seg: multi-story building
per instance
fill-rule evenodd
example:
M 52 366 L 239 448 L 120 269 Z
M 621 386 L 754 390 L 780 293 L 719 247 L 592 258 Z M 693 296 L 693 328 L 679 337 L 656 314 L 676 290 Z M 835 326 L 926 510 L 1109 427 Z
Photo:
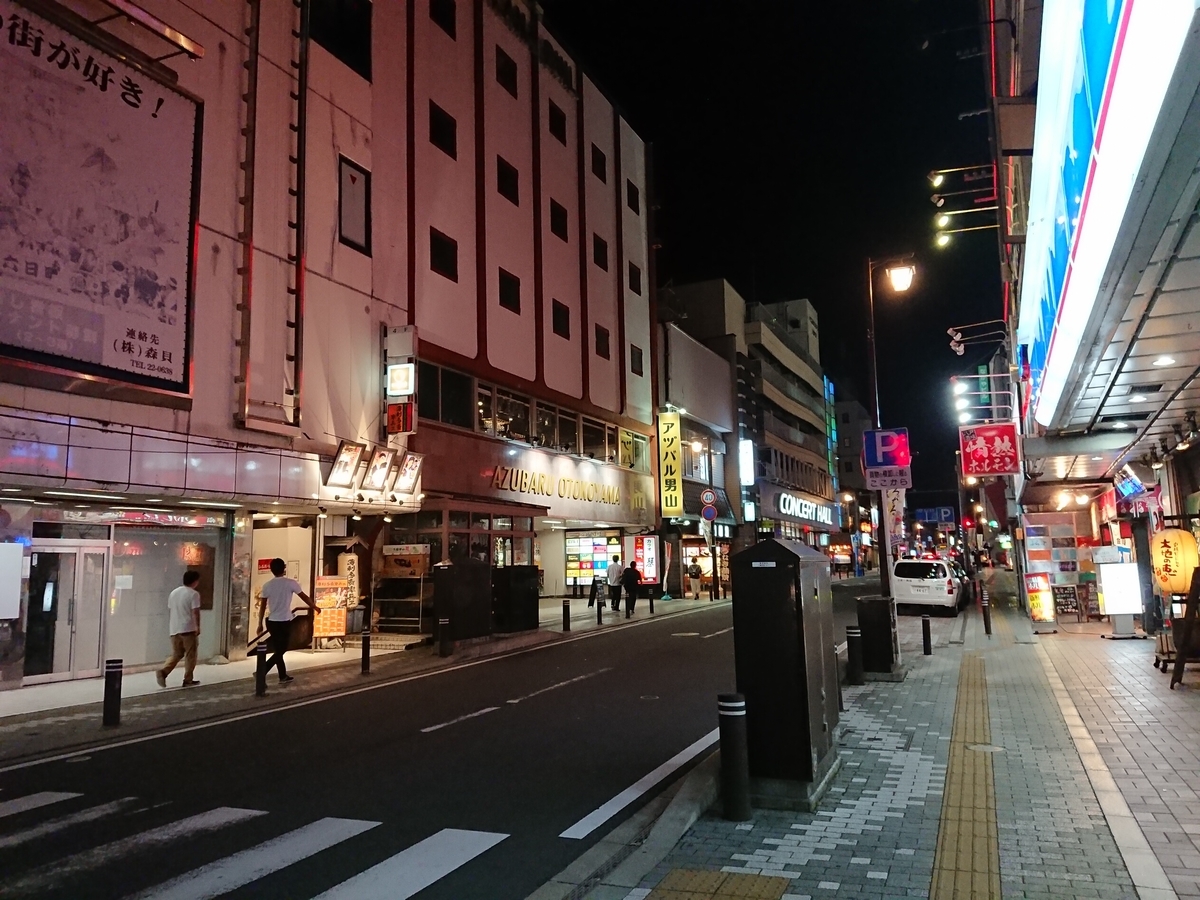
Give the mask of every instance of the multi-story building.
M 839 482 L 848 530 L 855 544 L 859 562 L 865 567 L 875 565 L 874 541 L 878 518 L 876 503 L 877 493 L 868 489 L 862 468 L 863 452 L 863 434 L 874 426 L 873 417 L 858 400 L 847 399 L 844 393 L 843 398 L 835 402 L 839 433 L 837 454 Z
M 536 5 L 506 0 L 310 0 L 213 0 L 203 6 L 156 0 L 148 13 L 82 17 L 56 4 L 4 1 L 5 127 L 0 146 L 0 447 L 0 687 L 96 674 L 107 656 L 134 667 L 159 661 L 168 649 L 165 597 L 188 566 L 202 571 L 202 658 L 237 655 L 261 625 L 254 594 L 274 556 L 311 592 L 321 576 L 343 575 L 355 600 L 396 563 L 382 548 L 404 544 L 407 572 L 468 553 L 496 564 L 540 563 L 549 592 L 559 592 L 622 540 L 621 526 L 651 526 L 655 516 L 649 451 L 653 406 L 646 152 L 643 142 L 541 23 Z M 567 538 L 578 527 L 589 540 L 588 555 L 569 553 Z
M 816 313 L 806 300 L 750 306 L 726 281 L 714 280 L 674 288 L 674 300 L 688 316 L 680 322 L 689 333 L 712 346 L 724 341 L 736 364 L 739 396 L 739 453 L 748 456 L 743 481 L 746 521 L 755 520 L 758 533 L 805 540 L 820 547 L 822 535 L 839 530 L 835 457 L 836 431 L 832 385 L 825 379 L 818 358 L 810 352 L 820 340 Z

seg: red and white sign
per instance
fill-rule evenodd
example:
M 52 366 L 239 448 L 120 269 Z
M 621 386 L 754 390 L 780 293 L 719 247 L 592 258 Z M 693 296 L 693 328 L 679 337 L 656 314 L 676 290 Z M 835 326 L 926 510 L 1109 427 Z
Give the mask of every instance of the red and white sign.
M 977 476 L 1020 474 L 1019 439 L 1016 422 L 982 425 L 965 425 L 959 427 L 963 474 Z
M 259 573 L 270 572 L 270 564 L 272 560 L 269 558 L 257 559 L 257 570 Z

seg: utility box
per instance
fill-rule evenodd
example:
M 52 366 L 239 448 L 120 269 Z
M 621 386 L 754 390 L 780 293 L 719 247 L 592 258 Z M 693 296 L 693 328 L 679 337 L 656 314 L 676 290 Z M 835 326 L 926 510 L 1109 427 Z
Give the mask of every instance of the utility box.
M 494 628 L 497 633 L 510 633 L 539 629 L 538 569 L 534 566 L 508 566 L 492 568 L 493 616 Z
M 434 590 L 434 636 L 439 642 L 442 638 L 438 621 L 448 617 L 451 639 L 457 641 L 487 636 L 492 633 L 492 569 L 488 563 L 468 558 L 451 561 L 433 566 Z
M 901 663 L 896 618 L 896 604 L 893 598 L 875 595 L 856 598 L 858 623 L 861 631 L 863 666 L 864 672 L 893 675 L 899 672 Z
M 745 696 L 752 804 L 759 807 L 785 809 L 814 809 L 841 763 L 835 745 L 838 722 L 838 685 L 829 561 L 825 555 L 799 542 L 775 539 L 759 543 L 730 557 L 737 691 Z

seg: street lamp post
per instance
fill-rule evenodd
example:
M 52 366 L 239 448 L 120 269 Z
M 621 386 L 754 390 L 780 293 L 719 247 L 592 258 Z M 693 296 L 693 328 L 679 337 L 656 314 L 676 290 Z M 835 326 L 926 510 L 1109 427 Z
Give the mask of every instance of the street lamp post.
M 867 259 L 868 315 L 868 336 L 873 420 L 876 429 L 881 428 L 881 418 L 879 396 L 874 311 L 874 274 L 877 268 L 885 267 L 893 292 L 902 293 L 910 289 L 915 276 L 915 266 L 911 265 L 912 254 L 880 260 Z M 891 534 L 888 526 L 886 492 L 880 489 L 880 507 L 883 524 L 884 545 L 876 550 L 880 565 L 880 585 L 883 596 L 890 596 Z

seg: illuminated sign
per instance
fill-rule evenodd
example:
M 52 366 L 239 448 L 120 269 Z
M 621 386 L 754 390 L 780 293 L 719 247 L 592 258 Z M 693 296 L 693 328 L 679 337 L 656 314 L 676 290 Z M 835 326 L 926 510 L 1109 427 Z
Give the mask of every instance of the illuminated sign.
M 330 487 L 348 487 L 353 484 L 359 464 L 367 449 L 365 445 L 353 442 L 343 441 L 340 445 L 330 474 L 326 480 L 326 485 Z
M 659 482 L 661 509 L 661 516 L 665 518 L 678 517 L 684 515 L 682 474 L 680 450 L 680 418 L 678 412 L 665 412 L 658 415 L 659 473 Z
M 753 486 L 755 482 L 755 454 L 753 442 L 743 438 L 739 443 L 738 450 L 739 480 L 741 486 Z
M 964 475 L 979 476 L 1010 474 L 1020 474 L 1019 439 L 1016 423 L 1008 422 L 984 425 L 960 426 L 959 431 L 961 461 Z
M 414 494 L 424 459 L 423 455 L 410 452 L 406 452 L 399 466 L 399 471 L 392 489 L 397 493 Z
M 833 522 L 833 507 L 822 504 L 784 492 L 779 492 L 776 496 L 776 510 L 785 515 L 805 519 L 832 526 Z
M 412 396 L 415 392 L 416 371 L 414 363 L 403 363 L 399 364 L 389 364 L 386 369 L 386 392 L 388 397 L 405 397 Z
M 1100 615 L 1141 615 L 1143 611 L 1142 604 L 1142 590 L 1137 563 L 1101 563 L 1096 566 L 1098 577 Z

